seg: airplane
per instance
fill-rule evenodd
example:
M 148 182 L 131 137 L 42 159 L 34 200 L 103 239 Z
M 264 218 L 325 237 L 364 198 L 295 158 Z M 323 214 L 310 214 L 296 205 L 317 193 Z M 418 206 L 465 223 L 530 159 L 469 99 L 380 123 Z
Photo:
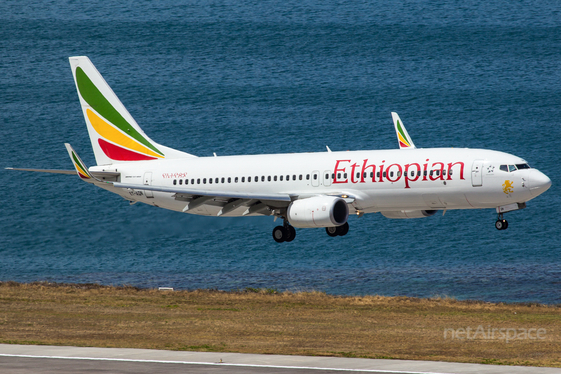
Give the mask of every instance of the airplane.
M 551 185 L 551 180 L 543 173 L 529 166 L 524 159 L 507 153 L 484 149 L 432 148 L 423 149 L 416 147 L 397 113 L 391 113 L 400 149 L 333 152 L 326 145 L 326 152 L 200 157 L 160 145 L 146 135 L 109 86 L 87 56 L 69 57 L 74 80 L 97 164 L 88 168 L 69 144 L 65 144 L 75 170 L 56 170 L 11 168 L 7 169 L 78 175 L 83 181 L 117 194 L 134 204 L 139 202 L 170 210 L 198 215 L 228 217 L 255 216 L 271 216 L 283 219 L 283 224 L 275 227 L 271 235 L 277 243 L 294 241 L 297 228 L 324 228 L 330 237 L 345 236 L 349 232 L 348 216 L 379 212 L 387 218 L 404 219 L 430 217 L 441 211 L 460 209 L 495 209 L 498 216 L 495 226 L 500 231 L 509 227 L 503 213 L 526 208 L 526 202 L 545 192 Z

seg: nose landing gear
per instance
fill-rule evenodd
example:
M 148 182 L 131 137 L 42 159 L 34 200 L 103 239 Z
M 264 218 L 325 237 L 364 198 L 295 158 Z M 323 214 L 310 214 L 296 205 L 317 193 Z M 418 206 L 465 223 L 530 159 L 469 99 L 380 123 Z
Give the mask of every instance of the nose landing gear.
M 495 226 L 497 230 L 506 230 L 508 227 L 508 221 L 503 218 L 503 214 L 499 212 L 497 221 L 495 222 Z

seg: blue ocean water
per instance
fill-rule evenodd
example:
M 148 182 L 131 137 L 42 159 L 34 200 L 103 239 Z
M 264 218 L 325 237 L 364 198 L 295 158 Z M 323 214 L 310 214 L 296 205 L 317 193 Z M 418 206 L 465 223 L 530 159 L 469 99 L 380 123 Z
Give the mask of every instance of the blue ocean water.
M 0 280 L 82 282 L 145 287 L 170 286 L 178 289 L 268 287 L 284 290 L 319 290 L 342 295 L 377 294 L 428 297 L 438 295 L 491 301 L 561 303 L 561 178 L 559 172 L 561 128 L 561 9 L 555 1 L 456 1 L 356 2 L 320 1 L 137 1 L 133 2 L 21 1 L 0 1 Z M 351 218 L 349 235 L 330 239 L 323 230 L 300 230 L 294 243 L 275 244 L 272 239 L 273 218 L 209 218 L 171 212 L 139 204 L 131 206 L 120 197 L 92 187 L 71 176 L 3 171 L 6 166 L 71 169 L 63 143 L 70 142 L 88 165 L 95 164 L 68 62 L 69 55 L 88 55 L 148 135 L 160 143 L 201 156 L 293 152 L 358 149 L 393 149 L 397 147 L 390 111 L 399 112 L 417 146 L 489 148 L 519 155 L 552 178 L 553 187 L 522 210 L 506 214 L 510 228 L 500 232 L 494 228 L 494 210 L 453 211 L 420 220 L 389 220 L 377 214 Z

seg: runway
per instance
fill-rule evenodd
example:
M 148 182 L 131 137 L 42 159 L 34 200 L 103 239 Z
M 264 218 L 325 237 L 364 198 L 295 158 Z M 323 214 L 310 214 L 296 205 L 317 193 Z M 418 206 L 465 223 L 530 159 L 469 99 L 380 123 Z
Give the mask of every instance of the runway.
M 440 374 L 450 373 L 467 374 L 475 373 L 494 374 L 518 373 L 545 374 L 561 373 L 561 369 L 473 364 L 426 361 L 371 359 L 246 354 L 232 353 L 190 352 L 119 348 L 70 347 L 0 344 L 0 372 L 5 373 L 39 373 L 43 374 L 87 372 L 92 373 L 210 373 L 248 373 L 252 374 L 269 373 L 307 373 L 311 374 L 351 372 L 355 373 Z

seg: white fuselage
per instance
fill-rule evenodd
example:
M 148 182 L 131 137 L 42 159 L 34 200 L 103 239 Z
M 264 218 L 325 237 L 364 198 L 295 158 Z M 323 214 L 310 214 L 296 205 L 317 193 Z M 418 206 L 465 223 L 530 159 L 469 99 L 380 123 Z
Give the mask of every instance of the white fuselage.
M 121 174 L 120 182 L 130 185 L 138 185 L 139 189 L 114 188 L 109 184 L 99 185 L 128 199 L 176 211 L 183 211 L 186 203 L 177 192 L 146 191 L 141 188 L 148 186 L 192 191 L 264 194 L 286 194 L 296 199 L 318 195 L 345 195 L 353 198 L 352 206 L 359 212 L 367 213 L 412 210 L 428 210 L 493 208 L 515 203 L 523 203 L 537 196 L 549 187 L 547 176 L 535 169 L 507 171 L 500 170 L 501 165 L 527 164 L 523 159 L 503 152 L 475 149 L 434 148 L 428 149 L 384 150 L 210 157 L 193 157 L 181 159 L 143 161 L 92 167 L 90 171 L 115 171 Z M 225 202 L 221 202 L 214 205 L 210 202 L 187 212 L 195 214 L 216 216 Z M 247 209 L 246 205 L 228 212 L 225 216 L 241 216 Z

